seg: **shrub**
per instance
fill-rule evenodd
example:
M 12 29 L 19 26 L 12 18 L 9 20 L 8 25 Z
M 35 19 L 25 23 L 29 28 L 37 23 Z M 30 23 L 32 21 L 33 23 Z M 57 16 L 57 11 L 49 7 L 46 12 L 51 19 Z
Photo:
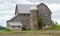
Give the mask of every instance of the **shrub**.
M 40 25 L 44 24 L 44 20 L 42 18 L 38 18 L 38 25 Z
M 42 29 L 42 25 L 44 24 L 44 20 L 42 18 L 38 18 L 38 28 L 41 29 Z
M 57 22 L 52 22 L 52 28 L 50 29 L 55 30 L 60 30 L 60 24 L 59 26 Z
M 10 31 L 10 29 L 6 29 L 6 31 Z

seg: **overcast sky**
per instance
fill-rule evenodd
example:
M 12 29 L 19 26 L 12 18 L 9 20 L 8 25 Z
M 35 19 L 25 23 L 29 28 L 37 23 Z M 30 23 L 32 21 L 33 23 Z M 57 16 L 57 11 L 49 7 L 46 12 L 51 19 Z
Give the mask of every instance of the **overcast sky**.
M 6 26 L 6 21 L 10 19 L 14 16 L 15 10 L 16 3 L 17 4 L 34 4 L 45 3 L 49 8 L 52 12 L 52 20 L 57 21 L 60 25 L 60 0 L 0 0 L 0 25 L 5 26 Z

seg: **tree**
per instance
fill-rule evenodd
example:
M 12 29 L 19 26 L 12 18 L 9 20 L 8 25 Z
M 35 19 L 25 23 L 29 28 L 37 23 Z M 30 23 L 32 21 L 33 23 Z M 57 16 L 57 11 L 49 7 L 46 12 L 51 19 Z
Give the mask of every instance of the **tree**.
M 58 25 L 58 23 L 56 22 L 52 22 L 52 27 L 54 27 Z
M 0 25 L 0 30 L 5 30 L 7 28 Z
M 44 25 L 44 20 L 42 18 L 38 18 L 38 27 L 41 28 L 42 28 L 43 23 Z

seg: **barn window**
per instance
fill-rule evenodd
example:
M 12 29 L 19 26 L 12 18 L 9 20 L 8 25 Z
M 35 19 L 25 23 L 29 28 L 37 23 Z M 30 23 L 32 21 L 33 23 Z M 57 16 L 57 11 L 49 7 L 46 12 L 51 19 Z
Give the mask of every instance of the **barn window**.
M 15 26 L 10 26 L 13 28 L 15 28 Z
M 19 28 L 21 27 L 19 26 L 18 26 Z
M 25 14 L 22 15 L 25 16 Z
M 11 26 L 14 27 L 16 26 Z

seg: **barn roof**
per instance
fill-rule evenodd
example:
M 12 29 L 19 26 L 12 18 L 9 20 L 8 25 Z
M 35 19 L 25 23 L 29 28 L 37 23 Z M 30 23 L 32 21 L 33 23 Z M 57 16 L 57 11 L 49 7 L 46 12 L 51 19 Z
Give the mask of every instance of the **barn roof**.
M 30 11 L 29 12 L 30 8 L 30 7 L 34 6 L 38 6 L 34 4 L 17 4 L 16 7 L 16 11 L 17 9 L 18 13 L 29 13 Z M 16 12 L 15 13 L 16 15 Z
M 37 7 L 39 7 L 41 5 L 46 6 L 49 10 L 49 8 L 47 7 L 48 6 L 43 3 L 39 3 L 41 4 L 17 4 L 16 7 L 15 14 L 18 13 L 30 13 L 30 11 L 29 11 L 32 6 Z
M 7 22 L 11 21 L 15 18 L 20 15 L 30 15 L 30 13 L 20 13 L 16 15 L 11 18 L 12 19 L 7 20 Z

